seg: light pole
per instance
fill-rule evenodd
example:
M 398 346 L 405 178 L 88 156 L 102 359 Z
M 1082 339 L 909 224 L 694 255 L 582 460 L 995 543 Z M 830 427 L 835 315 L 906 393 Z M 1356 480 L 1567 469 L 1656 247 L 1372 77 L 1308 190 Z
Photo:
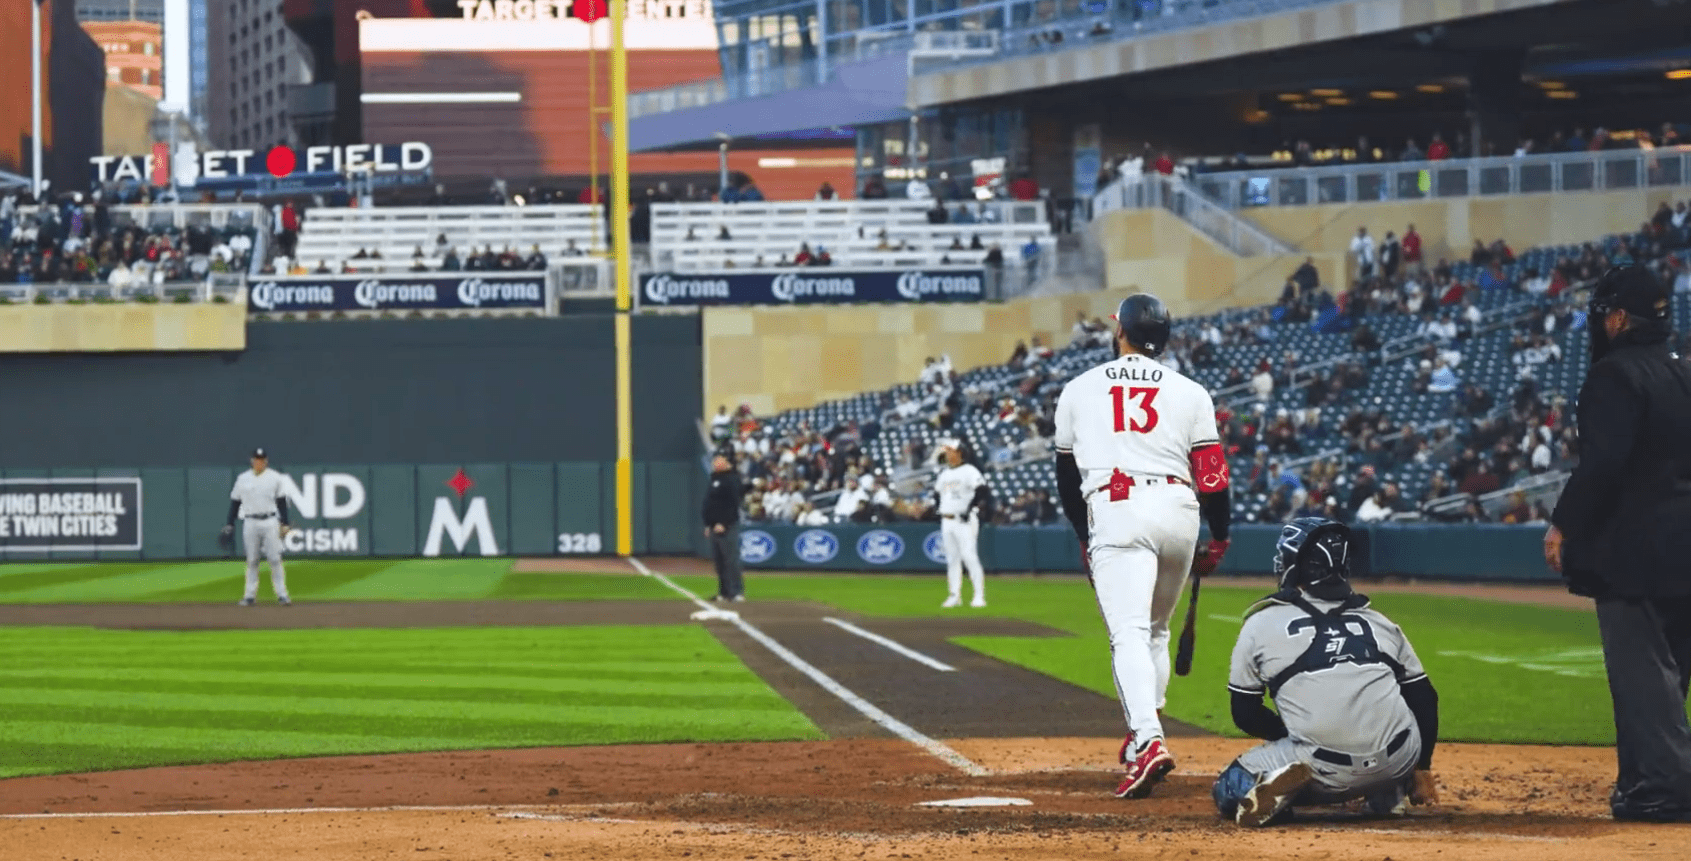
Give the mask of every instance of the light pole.
M 43 107 L 41 20 L 41 6 L 44 0 L 35 0 L 32 4 L 32 161 L 32 195 L 39 204 L 42 191 L 43 175 L 42 157 Z
M 728 188 L 728 148 L 731 137 L 727 133 L 718 131 L 714 135 L 719 142 L 719 201 L 721 194 Z

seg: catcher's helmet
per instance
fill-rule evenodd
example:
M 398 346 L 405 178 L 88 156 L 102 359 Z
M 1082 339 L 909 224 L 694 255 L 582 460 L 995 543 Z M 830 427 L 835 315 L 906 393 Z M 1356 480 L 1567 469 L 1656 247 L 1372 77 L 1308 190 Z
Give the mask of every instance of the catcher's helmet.
M 1344 524 L 1323 517 L 1301 517 L 1285 525 L 1277 541 L 1274 568 L 1281 590 L 1300 589 L 1314 597 L 1329 600 L 1340 600 L 1350 595 L 1352 590 L 1349 584 L 1351 532 Z
M 1138 293 L 1129 296 L 1122 300 L 1114 317 L 1125 340 L 1151 358 L 1157 358 L 1167 346 L 1171 330 L 1171 316 L 1166 306 L 1156 297 L 1150 294 Z

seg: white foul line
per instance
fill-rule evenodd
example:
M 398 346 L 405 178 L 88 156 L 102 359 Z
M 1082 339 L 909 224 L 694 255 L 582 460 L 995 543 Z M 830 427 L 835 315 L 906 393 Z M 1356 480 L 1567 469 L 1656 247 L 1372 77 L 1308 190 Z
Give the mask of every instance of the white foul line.
M 976 777 L 990 775 L 990 770 L 976 764 L 945 744 L 924 734 L 887 713 L 848 689 L 734 613 L 722 613 L 693 593 L 662 574 L 654 571 L 635 557 L 625 557 L 630 565 L 643 575 L 651 577 L 717 616 L 712 616 L 732 623 L 744 633 L 823 688 L 877 724 L 900 738 L 917 746 L 968 775 Z
M 901 644 L 889 638 L 872 632 L 850 623 L 833 617 L 824 617 L 822 621 L 836 626 L 848 632 L 880 645 L 888 649 L 941 672 L 955 672 L 956 668 Z

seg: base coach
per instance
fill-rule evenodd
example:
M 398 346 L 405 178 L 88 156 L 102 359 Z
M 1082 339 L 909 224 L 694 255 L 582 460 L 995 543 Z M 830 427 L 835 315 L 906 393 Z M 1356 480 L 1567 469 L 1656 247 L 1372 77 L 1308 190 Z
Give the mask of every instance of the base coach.
M 739 522 L 743 490 L 739 475 L 729 457 L 718 453 L 713 459 L 709 486 L 702 507 L 702 515 L 706 536 L 711 546 L 713 559 L 718 580 L 718 591 L 711 601 L 745 601 L 740 553 Z
M 1578 401 L 1579 461 L 1561 496 L 1545 538 L 1545 558 L 1574 594 L 1594 598 L 1614 711 L 1619 769 L 1610 804 L 1615 819 L 1691 823 L 1691 728 L 1687 724 L 1686 702 L 1691 673 L 1691 363 L 1671 351 L 1671 296 L 1666 286 L 1643 267 L 1629 265 L 1610 270 L 1600 279 L 1590 303 L 1592 363 Z

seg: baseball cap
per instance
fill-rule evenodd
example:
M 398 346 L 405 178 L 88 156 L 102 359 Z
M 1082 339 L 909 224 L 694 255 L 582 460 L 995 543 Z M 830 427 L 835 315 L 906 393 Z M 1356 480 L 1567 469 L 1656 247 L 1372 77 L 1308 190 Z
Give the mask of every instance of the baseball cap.
M 1611 269 L 1600 278 L 1591 298 L 1591 312 L 1600 315 L 1614 309 L 1622 309 L 1635 316 L 1650 320 L 1665 321 L 1671 314 L 1671 295 L 1669 287 L 1645 267 L 1633 264 L 1624 264 Z
M 251 455 L 252 458 L 256 458 L 267 459 L 267 454 L 266 449 L 262 447 L 259 447 L 254 449 Z

